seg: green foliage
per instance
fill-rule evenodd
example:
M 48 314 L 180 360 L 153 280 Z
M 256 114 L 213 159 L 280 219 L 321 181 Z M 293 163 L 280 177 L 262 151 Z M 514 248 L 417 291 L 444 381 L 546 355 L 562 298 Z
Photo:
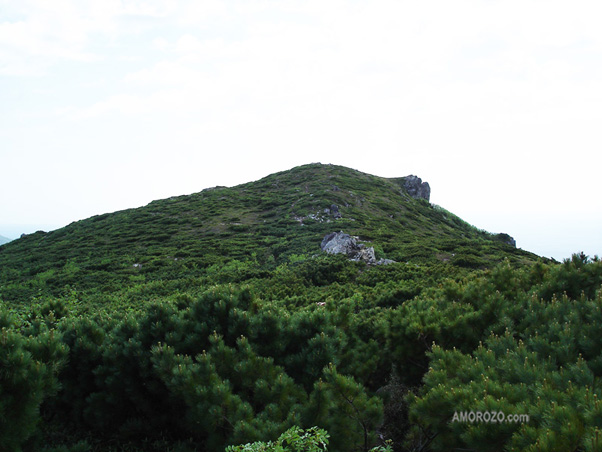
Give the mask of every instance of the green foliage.
M 9 352 L 23 351 L 23 383 L 9 389 L 12 376 L 2 387 L 12 394 L 22 393 L 26 400 L 8 421 L 14 447 L 24 447 L 48 430 L 75 429 L 71 444 L 58 437 L 53 448 L 73 448 L 85 437 L 99 444 L 132 444 L 132 450 L 221 449 L 233 444 L 269 441 L 293 426 L 323 428 L 331 434 L 329 448 L 334 451 L 375 448 L 377 431 L 395 440 L 395 448 L 445 450 L 448 446 L 485 450 L 483 444 L 527 450 L 542 444 L 586 448 L 595 443 L 600 418 L 597 403 L 602 353 L 601 262 L 578 257 L 559 265 L 539 264 L 518 269 L 507 261 L 486 272 L 467 273 L 454 267 L 400 263 L 371 269 L 335 256 L 285 264 L 270 272 L 272 285 L 257 279 L 245 287 L 222 284 L 198 294 L 194 285 L 170 298 L 160 297 L 132 311 L 75 316 L 80 294 L 56 300 L 41 299 L 19 315 L 2 312 L 0 319 Z M 529 415 L 529 424 L 471 424 L 450 422 L 455 411 L 490 411 Z M 251 265 L 234 262 L 231 268 L 248 269 Z M 297 288 L 281 298 L 287 287 Z
M 485 450 L 598 450 L 602 416 L 598 402 L 602 369 L 602 262 L 578 254 L 558 265 L 507 245 L 509 237 L 482 232 L 442 209 L 408 197 L 397 179 L 382 179 L 337 166 L 309 165 L 233 188 L 216 188 L 192 195 L 154 202 L 142 208 L 97 216 L 49 233 L 39 232 L 0 247 L 0 447 L 7 450 L 92 451 L 112 452 L 220 450 L 324 450 L 341 451 L 399 452 L 460 449 Z M 342 229 L 374 247 L 378 255 L 398 262 L 378 267 L 319 252 L 323 235 Z M 529 422 L 496 424 L 452 422 L 454 413 L 463 410 L 529 414 Z M 343 218 L 336 219 L 325 210 L 336 203 Z
M 450 345 L 433 347 L 429 352 L 430 367 L 419 395 L 410 395 L 412 420 L 421 426 L 412 432 L 414 438 L 429 430 L 433 439 L 431 446 L 433 451 L 460 448 L 487 450 L 501 450 L 502 446 L 514 450 L 577 450 L 589 448 L 595 443 L 602 418 L 598 414 L 600 391 L 599 344 L 599 331 L 602 312 L 602 292 L 598 283 L 602 268 L 599 262 L 588 264 L 578 257 L 551 270 L 542 282 L 527 292 L 520 289 L 523 284 L 535 276 L 510 271 L 506 268 L 499 269 L 492 279 L 497 284 L 509 283 L 506 292 L 512 295 L 512 305 L 504 305 L 499 290 L 496 305 L 502 310 L 488 327 L 474 330 L 483 340 L 476 347 L 468 346 L 461 350 Z M 469 411 L 486 413 L 501 413 L 505 416 L 526 415 L 518 423 L 454 422 L 454 413 Z M 551 287 L 563 288 L 576 278 L 580 280 L 582 295 L 576 300 L 566 295 L 553 294 L 550 301 L 538 297 L 537 293 L 548 293 Z M 482 287 L 479 293 L 483 296 L 495 289 L 495 284 L 488 288 Z M 585 296 L 597 285 L 596 295 L 591 299 Z M 587 278 L 581 279 L 582 272 L 588 274 Z
M 20 451 L 27 441 L 37 433 L 37 428 L 40 421 L 40 407 L 43 401 L 57 392 L 59 385 L 57 374 L 64 363 L 66 352 L 66 347 L 62 345 L 53 331 L 46 331 L 34 337 L 25 337 L 17 331 L 11 328 L 3 328 L 0 332 L 0 443 L 4 450 Z
M 305 431 L 299 427 L 293 426 L 285 432 L 274 442 L 258 442 L 246 444 L 238 446 L 230 446 L 226 448 L 226 452 L 323 452 L 327 450 L 329 436 L 327 432 L 322 429 L 315 427 L 310 428 Z
M 306 416 L 314 420 L 318 426 L 322 426 L 332 434 L 332 448 L 337 451 L 352 450 L 358 448 L 367 452 L 369 446 L 374 440 L 373 436 L 382 419 L 382 401 L 376 397 L 367 397 L 364 388 L 351 377 L 347 377 L 338 373 L 335 365 L 330 365 L 323 370 L 323 379 L 315 383 L 307 410 Z
M 225 449 L 225 452 L 326 452 L 329 442 L 329 434 L 324 430 L 317 427 L 311 427 L 305 431 L 297 426 L 293 426 L 282 434 L 276 441 L 260 442 L 262 441 L 236 446 L 230 446 Z M 389 442 L 384 446 L 377 446 L 371 449 L 370 452 L 392 452 L 391 442 Z

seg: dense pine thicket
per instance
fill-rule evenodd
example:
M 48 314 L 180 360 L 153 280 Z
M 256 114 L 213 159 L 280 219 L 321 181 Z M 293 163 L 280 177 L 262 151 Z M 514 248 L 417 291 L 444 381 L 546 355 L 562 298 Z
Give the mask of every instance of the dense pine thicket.
M 41 444 L 69 444 L 83 450 L 222 450 L 229 445 L 272 440 L 291 427 L 319 427 L 329 432 L 331 451 L 365 450 L 391 438 L 395 450 L 599 450 L 602 409 L 599 402 L 602 367 L 602 263 L 577 255 L 560 265 L 538 264 L 517 270 L 505 262 L 489 271 L 438 281 L 410 300 L 392 287 L 380 291 L 386 305 L 371 290 L 386 273 L 391 281 L 404 281 L 406 263 L 366 270 L 359 264 L 329 257 L 315 266 L 357 275 L 343 286 L 353 293 L 334 298 L 308 288 L 299 295 L 274 299 L 262 298 L 257 288 L 219 285 L 195 297 L 182 293 L 173 300 L 150 303 L 138 312 L 79 316 L 69 314 L 76 300 L 65 298 L 36 310 L 2 316 L 0 442 L 9 450 L 40 450 Z M 453 413 L 465 410 L 529 415 L 528 423 L 452 423 Z M 324 287 L 326 292 L 341 289 L 334 283 Z
M 378 451 L 518 450 L 601 451 L 602 408 L 599 404 L 602 358 L 602 262 L 579 254 L 563 263 L 550 262 L 502 243 L 505 239 L 476 229 L 444 210 L 404 195 L 399 180 L 378 178 L 339 167 L 309 165 L 230 189 L 220 188 L 185 197 L 155 202 L 144 208 L 95 217 L 50 233 L 37 233 L 0 247 L 0 451 L 87 452 L 290 450 Z M 319 242 L 325 233 L 341 229 L 361 237 L 382 256 L 399 262 L 384 267 L 319 253 Z M 527 415 L 518 422 L 463 422 L 457 419 L 462 412 L 503 413 L 505 417 Z M 322 209 L 336 202 L 344 218 L 329 218 Z

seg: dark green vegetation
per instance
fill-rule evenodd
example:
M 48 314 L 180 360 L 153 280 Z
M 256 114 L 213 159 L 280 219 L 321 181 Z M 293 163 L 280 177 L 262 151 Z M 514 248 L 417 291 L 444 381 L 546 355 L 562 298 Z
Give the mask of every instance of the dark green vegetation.
M 212 188 L 196 194 L 155 201 L 142 208 L 95 216 L 49 233 L 36 232 L 0 248 L 2 296 L 13 303 L 28 302 L 41 293 L 62 297 L 74 289 L 90 303 L 109 304 L 112 312 L 115 300 L 125 298 L 130 306 L 134 298 L 146 303 L 149 297 L 158 293 L 152 283 L 168 285 L 159 296 L 167 295 L 185 286 L 187 281 L 196 286 L 264 278 L 279 265 L 305 260 L 320 252 L 319 245 L 325 234 L 339 229 L 373 243 L 377 255 L 398 261 L 431 264 L 449 260 L 452 265 L 467 268 L 484 268 L 507 257 L 514 263 L 533 261 L 535 255 L 507 246 L 497 236 L 478 230 L 441 208 L 410 198 L 401 187 L 402 179 L 384 179 L 337 166 L 314 164 L 271 175 L 258 181 L 231 188 Z M 343 217 L 336 220 L 323 212 L 333 204 L 338 206 Z
M 602 368 L 602 263 L 579 254 L 563 264 L 549 262 L 503 243 L 508 238 L 478 230 L 446 211 L 406 196 L 400 180 L 379 178 L 337 166 L 307 165 L 238 187 L 210 189 L 194 195 L 153 202 L 147 207 L 93 217 L 50 233 L 39 232 L 0 247 L 0 445 L 9 451 L 220 451 L 231 445 L 275 441 L 292 427 L 325 429 L 329 436 L 328 451 L 367 450 L 391 439 L 394 451 L 499 450 L 601 450 L 602 409 L 598 401 Z M 342 230 L 372 243 L 379 257 L 394 259 L 398 263 L 374 267 L 321 253 L 319 245 L 325 233 Z M 529 422 L 507 423 L 451 422 L 462 411 L 503 412 L 505 416 L 527 414 Z M 336 203 L 343 218 L 337 219 L 323 210 Z M 287 441 L 286 450 L 298 450 Z

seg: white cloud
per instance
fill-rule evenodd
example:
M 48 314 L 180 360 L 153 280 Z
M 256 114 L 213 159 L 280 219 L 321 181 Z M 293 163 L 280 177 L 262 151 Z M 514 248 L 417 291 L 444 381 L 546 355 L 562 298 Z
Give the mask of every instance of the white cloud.
M 169 1 L 141 2 L 110 0 L 96 1 L 54 0 L 50 2 L 42 0 L 25 0 L 17 3 L 4 2 L 8 11 L 7 17 L 19 17 L 17 20 L 6 20 L 0 23 L 0 53 L 3 62 L 0 72 L 5 75 L 16 75 L 39 74 L 61 61 L 96 61 L 102 58 L 98 49 L 92 49 L 98 39 L 115 40 L 120 36 L 140 31 L 143 26 L 132 22 L 129 18 L 163 18 L 173 9 Z
M 159 38 L 156 38 L 152 41 L 154 48 L 159 49 L 157 50 L 163 51 L 167 50 L 169 47 L 169 43 L 166 39 L 162 37 L 157 37 Z
M 180 84 L 192 85 L 198 83 L 203 74 L 191 68 L 176 61 L 161 61 L 153 67 L 149 69 L 143 69 L 139 71 L 127 74 L 124 79 L 127 83 L 150 85 L 154 87 L 165 85 L 182 85 Z

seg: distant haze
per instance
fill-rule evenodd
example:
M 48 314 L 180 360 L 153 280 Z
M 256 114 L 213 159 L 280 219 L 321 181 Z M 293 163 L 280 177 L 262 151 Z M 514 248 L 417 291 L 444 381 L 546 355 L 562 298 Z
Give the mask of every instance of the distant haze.
M 469 0 L 420 2 L 377 1 L 186 1 L 158 0 L 142 2 L 66 0 L 61 2 L 0 0 L 0 165 L 0 234 L 13 238 L 39 229 L 50 230 L 93 215 L 143 205 L 153 200 L 193 192 L 215 185 L 233 186 L 309 162 L 334 163 L 386 178 L 416 174 L 431 184 L 431 200 L 483 230 L 509 233 L 521 248 L 560 260 L 577 251 L 602 255 L 602 198 L 600 194 L 602 95 L 602 30 L 599 1 L 543 2 Z

